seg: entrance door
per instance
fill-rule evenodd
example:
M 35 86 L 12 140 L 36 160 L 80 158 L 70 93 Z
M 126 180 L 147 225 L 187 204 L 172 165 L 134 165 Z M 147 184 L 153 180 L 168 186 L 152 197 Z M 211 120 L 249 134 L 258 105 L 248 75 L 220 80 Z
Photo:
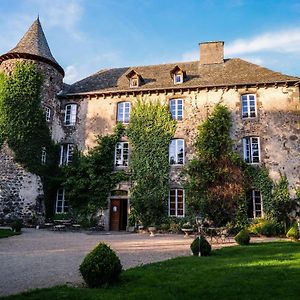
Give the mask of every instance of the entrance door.
M 126 230 L 127 222 L 127 206 L 128 200 L 126 199 L 111 199 L 110 216 L 110 230 L 114 231 L 125 230 Z

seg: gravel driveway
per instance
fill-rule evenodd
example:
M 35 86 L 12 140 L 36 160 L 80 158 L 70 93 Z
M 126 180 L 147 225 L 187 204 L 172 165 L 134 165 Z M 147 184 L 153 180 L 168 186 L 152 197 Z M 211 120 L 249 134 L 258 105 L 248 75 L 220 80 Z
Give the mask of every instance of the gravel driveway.
M 55 232 L 47 230 L 23 229 L 22 235 L 8 238 L 0 239 L 0 296 L 18 293 L 28 289 L 49 287 L 69 283 L 78 283 L 82 282 L 78 269 L 85 255 L 96 245 L 101 241 L 108 243 L 117 253 L 121 260 L 122 265 L 125 269 L 147 263 L 164 260 L 178 256 L 190 255 L 189 246 L 192 240 L 191 238 L 185 238 L 181 235 L 170 234 L 158 235 L 151 237 L 145 234 L 113 233 L 110 234 L 105 232 L 88 234 L 88 232 Z

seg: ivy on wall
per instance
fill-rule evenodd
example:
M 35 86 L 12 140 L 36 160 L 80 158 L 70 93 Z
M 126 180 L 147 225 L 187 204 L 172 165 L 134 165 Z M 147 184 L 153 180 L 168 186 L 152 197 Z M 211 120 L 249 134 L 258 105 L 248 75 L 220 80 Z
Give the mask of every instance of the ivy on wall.
M 169 143 L 175 132 L 176 128 L 176 121 L 172 119 L 167 105 L 161 105 L 158 101 L 154 102 L 150 102 L 138 100 L 133 106 L 131 110 L 131 118 L 126 132 L 132 148 L 130 160 L 130 168 L 132 184 L 130 200 L 139 220 L 146 226 L 151 225 L 159 225 L 166 215 L 169 186 L 169 173 L 170 169 L 168 157 L 169 147 Z
M 65 167 L 63 171 L 64 175 L 64 185 L 66 189 L 66 197 L 70 202 L 72 208 L 80 214 L 85 216 L 95 214 L 98 210 L 107 208 L 107 200 L 110 192 L 115 186 L 119 182 L 126 179 L 126 175 L 122 172 L 114 170 L 114 151 L 116 143 L 119 141 L 124 131 L 122 124 L 118 123 L 112 135 L 100 136 L 97 139 L 97 145 L 93 148 L 85 155 L 76 150 L 75 152 L 72 163 Z
M 45 198 L 46 206 L 51 206 L 52 199 L 59 172 L 58 167 L 58 150 L 52 141 L 42 108 L 40 95 L 43 79 L 35 64 L 26 62 L 18 62 L 10 76 L 0 73 L 0 143 L 6 142 L 14 153 L 14 159 L 30 172 L 37 174 L 41 177 L 44 187 Z M 46 148 L 47 158 L 45 165 L 41 163 L 41 158 L 42 148 Z
M 189 162 L 185 168 L 184 172 L 187 176 L 187 180 L 185 186 L 187 207 L 188 213 L 194 215 L 201 212 L 217 226 L 223 226 L 230 222 L 235 222 L 238 227 L 244 226 L 247 222 L 247 208 L 245 198 L 243 163 L 237 154 L 232 151 L 232 141 L 230 137 L 231 120 L 229 110 L 223 105 L 217 104 L 215 107 L 211 116 L 198 127 L 198 134 L 195 146 L 196 148 L 197 156 Z

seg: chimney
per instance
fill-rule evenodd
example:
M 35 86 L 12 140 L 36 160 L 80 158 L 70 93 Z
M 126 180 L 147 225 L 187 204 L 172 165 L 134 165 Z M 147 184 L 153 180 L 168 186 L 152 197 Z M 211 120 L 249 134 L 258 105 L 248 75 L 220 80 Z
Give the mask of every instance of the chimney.
M 200 49 L 200 64 L 208 64 L 223 63 L 224 61 L 224 42 L 222 41 L 215 41 L 211 42 L 207 42 L 199 43 Z

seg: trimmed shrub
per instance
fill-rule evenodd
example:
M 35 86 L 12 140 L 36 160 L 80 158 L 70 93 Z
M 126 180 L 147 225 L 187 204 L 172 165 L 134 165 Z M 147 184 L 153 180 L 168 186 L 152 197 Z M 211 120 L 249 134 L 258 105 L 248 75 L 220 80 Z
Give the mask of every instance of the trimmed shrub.
M 292 240 L 297 241 L 299 238 L 299 234 L 298 227 L 299 226 L 295 225 L 291 227 L 288 231 L 286 235 L 286 237 L 290 238 Z
M 263 219 L 259 219 L 249 227 L 249 231 L 252 233 L 259 235 L 267 236 L 268 237 L 273 236 L 277 236 L 283 234 L 284 234 L 284 229 L 283 225 L 277 222 L 272 220 Z
M 82 276 L 89 287 L 94 288 L 108 285 L 118 280 L 120 274 L 122 269 L 122 266 L 118 257 L 115 253 L 109 246 L 104 243 L 99 243 L 84 259 L 79 268 Z
M 18 219 L 17 219 L 12 223 L 11 227 L 14 232 L 21 232 L 22 226 L 23 228 L 22 220 Z
M 206 241 L 205 237 L 201 236 L 200 239 L 200 244 L 201 256 L 209 256 L 211 253 L 211 246 L 207 240 Z M 190 247 L 193 254 L 193 255 L 198 256 L 199 254 L 199 237 L 197 237 L 192 243 Z
M 235 241 L 240 245 L 248 245 L 250 242 L 250 237 L 249 233 L 246 229 L 242 229 L 235 237 Z

